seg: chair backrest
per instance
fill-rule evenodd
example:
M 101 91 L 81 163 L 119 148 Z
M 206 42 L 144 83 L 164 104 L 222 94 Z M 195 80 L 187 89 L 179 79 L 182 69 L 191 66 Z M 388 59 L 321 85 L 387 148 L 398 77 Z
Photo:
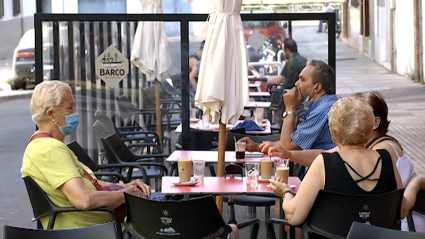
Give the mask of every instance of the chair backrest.
M 421 239 L 425 238 L 425 234 L 421 233 L 403 232 L 403 231 L 384 228 L 357 222 L 353 222 L 350 230 L 347 236 L 347 239 Z
M 113 163 L 128 162 L 134 162 L 134 154 L 130 151 L 126 145 L 116 133 L 113 133 L 104 138 L 101 139 L 105 152 L 105 154 L 109 164 Z
M 232 176 L 240 175 L 242 178 L 244 175 L 244 168 L 242 166 L 235 164 L 230 164 L 226 166 L 225 167 L 225 177 L 227 177 L 229 175 L 234 175 Z
M 425 215 L 425 189 L 420 189 L 417 194 L 415 204 L 413 208 L 412 207 L 412 211 L 415 211 L 424 215 Z
M 190 137 L 189 150 L 209 150 L 214 151 L 218 150 L 218 131 L 207 131 L 195 129 L 190 128 Z M 234 129 L 228 131 L 239 133 L 245 133 L 245 129 L 243 128 L 237 128 L 239 129 Z
M 127 219 L 126 223 L 127 230 L 137 238 L 161 239 L 165 237 L 171 237 L 175 239 L 200 238 L 215 238 L 223 234 L 227 227 L 211 195 L 204 197 L 180 201 L 154 201 L 138 197 L 131 194 L 125 193 L 125 198 L 127 210 Z
M 48 230 L 38 229 L 22 228 L 5 225 L 4 230 L 4 239 L 35 239 L 33 238 L 42 239 L 77 239 L 75 238 L 84 239 L 117 239 L 115 228 L 115 224 L 112 222 L 104 224 L 98 225 L 83 228 L 63 230 Z
M 138 119 L 140 115 L 140 109 L 135 105 L 132 102 L 127 96 L 123 95 L 116 97 L 116 100 L 118 104 L 119 116 L 122 126 L 140 126 L 143 130 L 147 131 L 146 125 L 150 125 L 150 119 L 153 115 L 148 116 L 144 115 L 143 119 L 141 121 L 139 120 Z M 130 124 L 126 123 L 128 124 L 123 123 L 127 120 Z M 133 120 L 132 116 L 136 116 Z M 145 108 L 147 107 L 142 107 Z
M 258 136 L 246 135 L 234 132 L 232 132 L 228 131 L 227 133 L 226 131 L 226 149 L 227 151 L 231 151 L 235 150 L 235 141 L 234 139 L 238 140 L 244 137 L 248 137 L 250 138 L 255 142 L 260 143 L 264 141 L 272 141 L 272 142 L 281 140 L 280 139 L 280 134 L 266 135 L 262 136 Z
M 409 231 L 415 232 L 416 231 L 415 224 L 413 220 L 412 211 L 418 212 L 419 213 L 423 215 L 425 215 L 425 189 L 420 189 L 417 194 L 415 204 L 407 216 L 407 220 Z
M 320 232 L 324 236 L 332 238 L 338 237 L 345 238 L 353 222 L 369 223 L 372 225 L 400 230 L 400 212 L 404 189 L 400 189 L 395 191 L 378 195 L 349 195 L 321 190 L 318 195 L 308 217 L 302 228 L 305 233 L 310 230 L 314 232 Z
M 114 122 L 108 116 L 103 114 L 100 114 L 95 116 L 95 120 L 100 122 L 105 128 L 107 130 L 111 133 L 113 133 L 117 131 Z
M 83 148 L 75 141 L 73 141 L 67 145 L 74 153 L 77 157 L 79 161 L 85 165 L 93 171 L 97 171 L 98 169 L 98 165 L 93 162 L 93 161 Z
M 51 201 L 46 194 L 36 182 L 29 176 L 27 176 L 23 178 L 28 194 L 31 204 L 33 210 L 34 218 L 38 220 L 39 219 L 45 216 L 49 216 L 53 213 L 53 209 L 55 206 Z

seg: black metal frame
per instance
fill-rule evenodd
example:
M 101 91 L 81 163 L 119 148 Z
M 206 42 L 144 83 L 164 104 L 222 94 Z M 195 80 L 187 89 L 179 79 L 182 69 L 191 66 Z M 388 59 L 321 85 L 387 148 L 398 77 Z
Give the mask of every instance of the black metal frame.
M 111 22 L 125 22 L 152 21 L 175 22 L 180 22 L 181 62 L 181 70 L 183 79 L 189 79 L 189 74 L 188 70 L 189 66 L 189 23 L 195 21 L 207 21 L 208 14 L 43 14 L 41 8 L 41 0 L 36 0 L 37 12 L 34 16 L 35 40 L 35 62 L 36 84 L 43 82 L 43 45 L 42 26 L 43 22 L 53 22 L 53 33 L 58 35 L 53 36 L 54 60 L 53 64 L 54 70 L 52 79 L 59 79 L 60 75 L 59 54 L 59 22 L 68 22 L 68 26 L 70 22 L 80 22 L 84 27 L 84 22 L 107 22 L 109 27 Z M 291 21 L 306 20 L 325 20 L 329 23 L 328 40 L 328 64 L 335 70 L 336 64 L 335 13 L 285 13 L 281 14 L 241 14 L 242 21 L 279 21 L 286 20 L 290 22 L 290 35 L 292 35 L 292 26 Z M 183 149 L 188 148 L 190 131 L 189 116 L 190 116 L 189 87 L 189 80 L 183 80 L 181 86 L 182 120 L 182 145 Z M 84 38 L 83 35 L 80 39 L 81 44 L 84 45 Z M 85 87 L 82 97 L 86 96 Z M 81 142 L 82 145 L 86 145 L 86 142 Z M 87 132 L 86 127 L 82 132 Z M 107 41 L 110 45 L 113 42 Z M 93 59 L 93 54 L 90 59 Z

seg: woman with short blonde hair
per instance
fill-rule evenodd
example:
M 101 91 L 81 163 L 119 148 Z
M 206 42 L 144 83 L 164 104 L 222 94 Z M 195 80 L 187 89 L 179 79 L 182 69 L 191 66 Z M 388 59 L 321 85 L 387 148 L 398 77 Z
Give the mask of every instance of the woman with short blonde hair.
M 373 131 L 375 117 L 374 116 L 372 107 L 359 97 L 346 97 L 337 101 L 328 113 L 329 127 L 334 142 L 341 145 L 365 145 Z

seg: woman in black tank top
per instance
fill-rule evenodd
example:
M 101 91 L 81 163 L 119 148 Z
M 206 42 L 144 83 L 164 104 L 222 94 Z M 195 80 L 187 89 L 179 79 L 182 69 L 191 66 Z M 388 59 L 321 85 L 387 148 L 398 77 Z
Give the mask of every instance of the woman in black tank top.
M 318 156 L 313 162 L 297 192 L 296 197 L 292 194 L 288 185 L 276 181 L 271 181 L 270 186 L 278 195 L 282 195 L 284 199 L 282 206 L 287 220 L 291 225 L 298 225 L 302 224 L 308 215 L 320 190 L 327 190 L 346 194 L 361 195 L 369 195 L 380 194 L 402 188 L 402 184 L 396 168 L 390 154 L 385 150 L 370 150 L 363 147 L 372 133 L 375 118 L 371 106 L 362 99 L 357 97 L 346 97 L 339 100 L 334 104 L 329 113 L 329 125 L 333 140 L 338 146 L 338 151 L 331 153 L 324 153 Z

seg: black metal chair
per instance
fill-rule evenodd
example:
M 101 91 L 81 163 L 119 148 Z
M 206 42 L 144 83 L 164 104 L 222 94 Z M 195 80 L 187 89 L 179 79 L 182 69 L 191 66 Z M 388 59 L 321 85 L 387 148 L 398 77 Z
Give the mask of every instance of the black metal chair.
M 364 223 L 354 222 L 353 223 L 349 232 L 346 239 L 421 239 L 425 238 L 425 233 L 404 232 L 399 230 L 390 229 L 369 225 Z
M 125 193 L 125 197 L 127 209 L 126 230 L 126 238 L 129 238 L 130 235 L 137 239 L 142 239 L 146 238 L 153 239 L 160 239 L 166 237 L 171 237 L 176 239 L 215 238 L 219 237 L 226 238 L 228 234 L 232 232 L 230 226 L 225 223 L 216 205 L 212 196 L 201 197 L 182 201 L 171 201 L 163 202 L 153 201 Z M 259 227 L 259 219 L 251 219 L 251 220 L 235 225 L 240 229 L 253 225 L 253 229 L 250 238 L 257 238 Z
M 417 194 L 415 204 L 411 211 L 408 213 L 407 217 L 407 221 L 409 229 L 409 231 L 413 232 L 417 232 L 416 231 L 413 219 L 412 212 L 415 212 L 425 215 L 425 189 L 420 189 Z
M 327 238 L 340 239 L 345 239 L 350 229 L 352 223 L 356 221 L 364 223 L 368 222 L 372 225 L 387 228 L 401 230 L 400 219 L 400 212 L 404 189 L 400 189 L 395 191 L 378 195 L 366 195 L 368 196 L 349 195 L 325 191 L 321 190 L 318 195 L 307 219 L 302 225 L 291 225 L 301 227 L 302 231 L 302 239 L 309 239 L 311 234 L 318 234 Z M 276 239 L 273 224 L 289 225 L 287 221 L 282 219 L 270 219 L 268 224 L 270 239 Z
M 132 178 L 144 178 L 145 183 L 149 184 L 149 179 L 155 178 L 156 188 L 158 191 L 160 188 L 159 182 L 162 177 L 168 175 L 168 169 L 164 165 L 163 160 L 170 155 L 166 154 L 157 154 L 137 155 L 133 154 L 121 140 L 119 136 L 114 133 L 106 137 L 101 139 L 105 152 L 105 154 L 109 164 L 127 164 L 136 165 L 140 168 L 147 167 L 142 170 L 137 171 L 133 171 L 131 167 L 128 171 L 121 171 L 120 173 L 129 180 Z M 143 175 L 145 171 L 146 175 Z
M 275 206 L 275 198 L 269 197 L 260 196 L 240 195 L 232 196 L 232 200 L 230 200 L 230 196 L 223 196 L 223 200 L 228 203 L 229 220 L 228 224 L 236 224 L 237 222 L 235 216 L 235 210 L 234 205 L 244 206 L 248 207 L 249 218 L 256 218 L 256 207 L 265 207 L 265 224 L 267 229 L 267 224 L 270 217 L 271 206 Z M 238 165 L 234 164 L 230 164 L 225 167 L 225 177 L 230 176 L 235 176 L 240 175 L 242 178 L 244 175 L 244 168 Z
M 170 154 L 171 152 L 171 136 L 170 134 L 172 129 L 175 129 L 181 123 L 181 119 L 180 100 L 172 99 L 161 99 L 161 122 L 162 126 L 161 130 L 164 144 L 168 143 L 169 149 Z M 131 102 L 126 96 L 122 95 L 123 96 L 116 97 L 120 114 L 120 119 L 128 119 L 133 123 L 125 126 L 139 126 L 133 122 L 130 118 L 134 116 L 138 117 L 142 115 L 147 128 L 147 129 L 154 130 L 156 129 L 156 121 L 155 119 L 156 115 L 155 108 L 148 108 L 140 109 Z M 178 118 L 173 118 L 173 115 L 178 115 Z
M 40 229 L 42 228 L 39 220 L 47 215 L 49 218 L 49 222 L 46 229 L 53 229 L 56 220 L 56 216 L 60 213 L 75 212 L 80 212 L 82 211 L 74 207 L 57 207 L 49 198 L 46 194 L 40 187 L 31 177 L 28 176 L 23 178 L 29 197 L 33 210 L 34 217 L 31 221 L 37 221 Z M 122 234 L 121 223 L 117 218 L 116 213 L 113 209 L 104 207 L 90 210 L 91 211 L 98 211 L 107 212 L 112 214 L 115 220 L 116 233 L 118 238 L 122 238 Z
M 110 178 L 114 178 L 116 180 L 111 180 L 111 182 L 116 183 L 120 182 L 118 181 L 123 181 L 124 183 L 128 183 L 129 181 L 121 174 L 112 170 L 119 168 L 123 168 L 127 166 L 117 165 L 113 165 L 105 164 L 99 165 L 95 163 L 81 146 L 75 141 L 73 141 L 67 145 L 74 153 L 77 157 L 79 161 L 92 170 L 93 174 L 97 177 L 101 177 L 105 176 Z M 103 171 L 100 170 L 104 170 L 108 169 L 113 171 Z M 106 180 L 102 178 L 101 178 L 99 179 Z
M 99 114 L 94 116 L 96 120 L 93 125 L 95 128 L 97 121 L 103 125 L 105 129 L 104 130 L 107 135 L 99 135 L 100 138 L 104 137 L 112 133 L 117 133 L 124 142 L 128 142 L 130 143 L 129 147 L 138 147 L 147 148 L 149 154 L 151 152 L 158 153 L 162 153 L 163 151 L 159 141 L 159 136 L 155 132 L 149 131 L 145 131 L 139 126 L 130 126 L 116 127 L 113 121 L 107 115 Z M 95 133 L 101 133 L 100 131 Z
M 77 239 L 75 238 L 84 239 L 118 239 L 116 233 L 116 229 L 114 223 L 109 223 L 82 228 L 63 230 L 45 230 L 37 229 L 23 228 L 5 225 L 4 227 L 3 238 L 6 239 L 35 239 L 33 238 L 42 239 Z

